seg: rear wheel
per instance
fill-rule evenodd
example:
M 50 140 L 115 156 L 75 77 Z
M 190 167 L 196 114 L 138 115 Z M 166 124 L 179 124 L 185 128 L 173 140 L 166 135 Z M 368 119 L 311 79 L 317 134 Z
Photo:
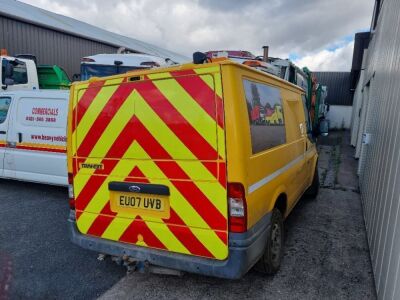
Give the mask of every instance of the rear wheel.
M 271 222 L 271 226 L 270 230 L 268 234 L 267 241 L 264 253 L 260 259 L 256 264 L 255 269 L 260 272 L 267 274 L 275 274 L 279 270 L 283 254 L 284 237 L 283 224 L 283 217 L 280 211 L 275 208 L 272 213 Z

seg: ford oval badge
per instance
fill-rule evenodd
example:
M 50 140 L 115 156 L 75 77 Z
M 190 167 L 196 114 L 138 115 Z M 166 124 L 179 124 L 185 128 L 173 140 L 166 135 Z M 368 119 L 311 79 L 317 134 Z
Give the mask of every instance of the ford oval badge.
M 129 186 L 129 191 L 134 192 L 140 192 L 141 190 L 139 186 L 131 185 L 133 186 Z

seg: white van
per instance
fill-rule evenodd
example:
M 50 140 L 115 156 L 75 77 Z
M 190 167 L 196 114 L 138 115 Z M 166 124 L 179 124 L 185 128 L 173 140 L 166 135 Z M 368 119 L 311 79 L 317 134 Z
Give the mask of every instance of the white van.
M 49 90 L 37 91 L 9 91 L 0 93 L 0 177 L 4 178 L 58 185 L 67 185 L 66 148 L 66 128 L 69 91 Z

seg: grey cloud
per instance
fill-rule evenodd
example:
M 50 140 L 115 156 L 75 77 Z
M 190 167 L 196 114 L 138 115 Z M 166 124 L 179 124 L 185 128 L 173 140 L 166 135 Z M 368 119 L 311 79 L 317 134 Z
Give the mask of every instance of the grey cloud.
M 369 26 L 374 1 L 356 0 L 251 0 L 244 1 L 214 0 L 171 0 L 167 1 L 157 0 L 131 0 L 119 1 L 99 0 L 95 1 L 83 0 L 25 0 L 23 1 L 55 12 L 59 11 L 70 16 L 115 32 L 143 40 L 181 53 L 190 56 L 195 50 L 226 49 L 241 49 L 261 53 L 261 45 L 270 45 L 271 55 L 285 57 L 292 53 L 296 53 L 303 56 L 318 52 L 346 36 Z
M 197 3 L 201 6 L 207 7 L 211 9 L 217 9 L 223 11 L 239 11 L 245 8 L 249 8 L 259 6 L 266 1 L 260 0 L 246 0 L 242 1 L 238 0 L 201 0 Z M 272 2 L 274 1 L 269 1 Z

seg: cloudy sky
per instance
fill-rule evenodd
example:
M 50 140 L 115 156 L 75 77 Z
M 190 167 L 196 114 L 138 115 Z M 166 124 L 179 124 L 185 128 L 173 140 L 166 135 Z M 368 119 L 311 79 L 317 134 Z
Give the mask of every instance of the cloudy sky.
M 285 58 L 289 57 L 301 66 L 306 66 L 315 71 L 350 71 L 355 32 L 368 30 L 371 22 L 374 0 L 167 0 L 67 0 L 21 0 L 24 2 L 95 25 L 114 32 L 139 39 L 174 51 L 190 57 L 194 51 L 201 51 L 223 49 L 233 49 L 248 50 L 257 55 L 261 53 L 261 45 L 270 45 L 270 56 Z

